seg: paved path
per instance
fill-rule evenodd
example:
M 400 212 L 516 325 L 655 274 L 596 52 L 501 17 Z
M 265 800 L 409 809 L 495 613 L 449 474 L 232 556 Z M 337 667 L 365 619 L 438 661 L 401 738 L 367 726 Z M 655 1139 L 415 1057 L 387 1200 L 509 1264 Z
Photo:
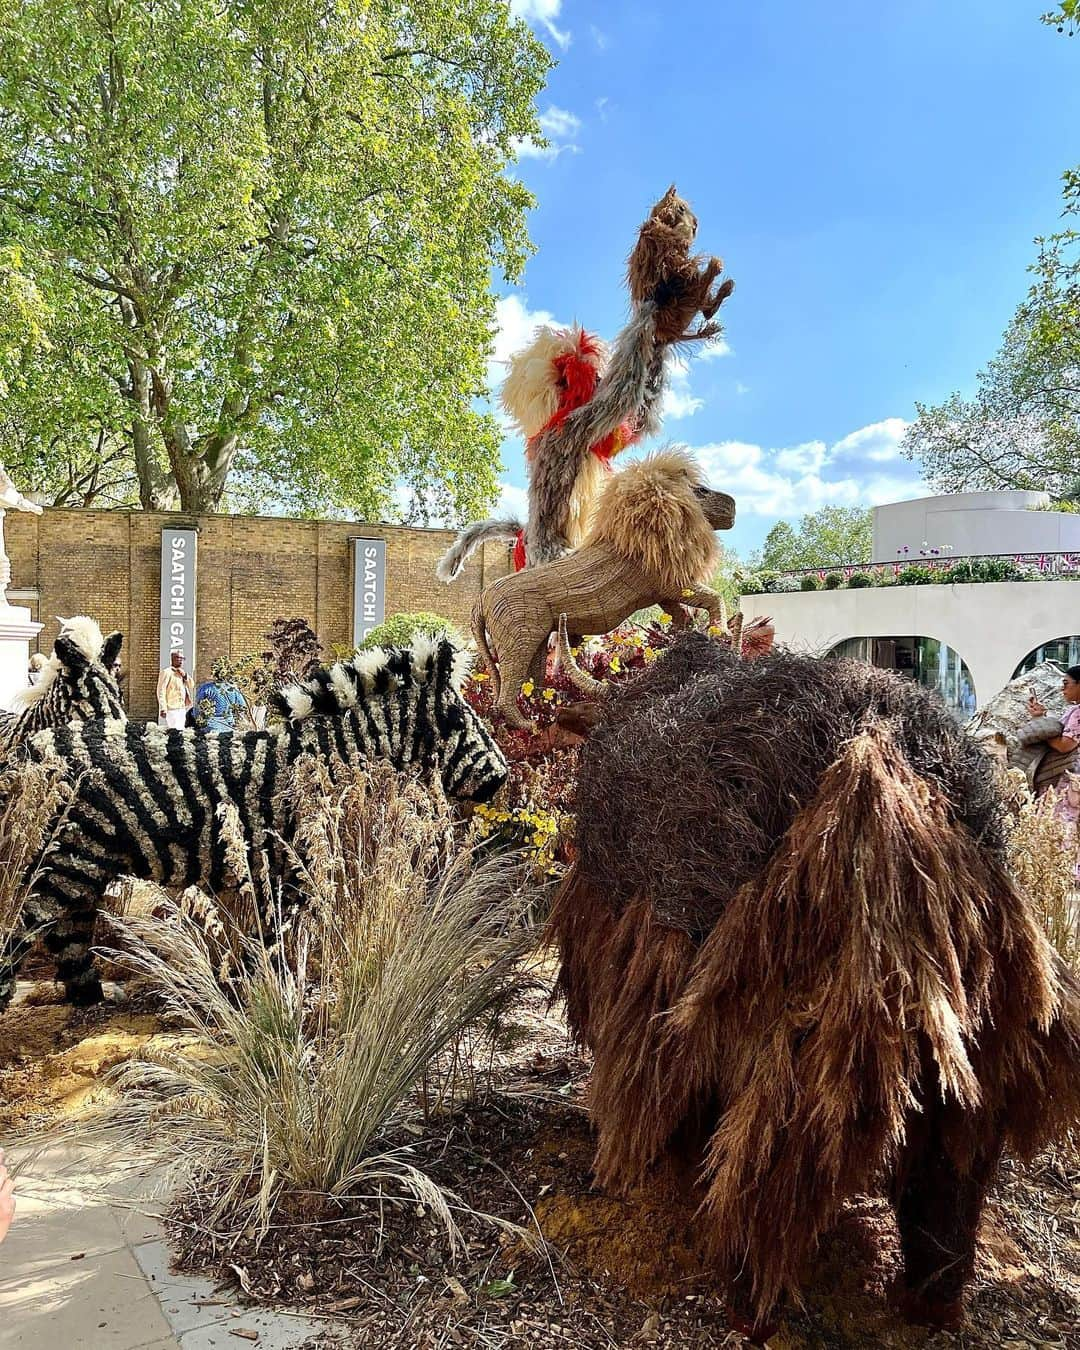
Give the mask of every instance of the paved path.
M 210 1280 L 169 1273 L 169 1254 L 154 1214 L 159 1207 L 149 1178 L 115 1158 L 104 1176 L 71 1146 L 56 1147 L 27 1162 L 16 1146 L 6 1150 L 16 1168 L 16 1217 L 6 1241 L 0 1247 L 0 1348 L 11 1350 L 234 1350 L 249 1344 L 263 1350 L 294 1350 L 326 1325 L 305 1317 L 241 1308 L 228 1292 L 218 1291 Z

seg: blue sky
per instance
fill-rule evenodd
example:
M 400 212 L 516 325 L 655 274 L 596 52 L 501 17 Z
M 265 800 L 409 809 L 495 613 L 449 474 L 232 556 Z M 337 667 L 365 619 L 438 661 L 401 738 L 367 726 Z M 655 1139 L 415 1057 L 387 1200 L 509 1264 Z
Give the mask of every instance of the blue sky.
M 543 321 L 579 322 L 609 338 L 625 320 L 624 260 L 650 204 L 674 181 L 700 217 L 699 248 L 721 255 L 738 289 L 724 308 L 727 352 L 692 360 L 674 381 L 662 439 L 686 443 L 700 456 L 714 485 L 734 493 L 741 513 L 728 542 L 745 554 L 781 516 L 793 519 L 824 504 L 871 504 L 923 493 L 917 467 L 898 456 L 897 444 L 917 400 L 935 402 L 954 389 L 970 390 L 1026 288 L 1034 236 L 1059 228 L 1061 171 L 1080 160 L 1080 40 L 1058 36 L 1038 22 L 1046 0 L 886 0 L 876 5 L 837 0 L 811 6 L 791 0 L 511 0 L 559 59 L 539 106 L 552 143 L 544 154 L 527 145 L 517 170 L 539 199 L 529 227 L 537 249 L 518 288 L 501 287 L 493 386 L 502 378 L 502 361 Z M 508 436 L 503 448 L 504 506 L 521 509 L 526 478 L 521 443 Z

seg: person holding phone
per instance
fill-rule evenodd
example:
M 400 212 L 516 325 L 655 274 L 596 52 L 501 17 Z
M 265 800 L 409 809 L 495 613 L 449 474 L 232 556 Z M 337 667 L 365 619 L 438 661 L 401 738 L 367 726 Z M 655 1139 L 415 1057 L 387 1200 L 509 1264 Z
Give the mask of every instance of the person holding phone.
M 1062 687 L 1063 696 L 1066 706 L 1062 719 L 1063 728 L 1061 736 L 1050 739 L 1045 743 L 1052 749 L 1061 753 L 1073 752 L 1080 744 L 1080 666 L 1069 667 L 1064 676 Z M 1047 716 L 1047 709 L 1032 693 L 1028 700 L 1028 711 L 1033 718 L 1043 717 Z

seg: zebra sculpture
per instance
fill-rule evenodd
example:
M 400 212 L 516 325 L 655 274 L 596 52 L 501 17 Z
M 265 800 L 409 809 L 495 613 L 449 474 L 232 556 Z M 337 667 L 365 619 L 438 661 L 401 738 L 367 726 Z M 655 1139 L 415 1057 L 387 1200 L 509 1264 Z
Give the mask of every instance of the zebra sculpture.
M 96 621 L 86 616 L 77 616 L 70 619 L 59 619 L 60 631 L 39 682 L 17 694 L 12 711 L 0 710 L 0 767 L 9 763 L 23 744 L 36 732 L 74 720 L 113 718 L 124 721 L 126 716 L 119 688 L 112 671 L 122 645 L 122 634 L 114 632 L 104 639 Z
M 82 1006 L 100 1001 L 103 991 L 90 954 L 99 897 L 110 882 L 126 875 L 177 888 L 197 884 L 215 891 L 231 884 L 224 846 L 214 823 L 220 805 L 234 803 L 244 828 L 253 876 L 257 882 L 284 875 L 284 847 L 295 835 L 286 771 L 303 755 L 359 766 L 379 757 L 401 770 L 414 765 L 440 776 L 446 794 L 477 801 L 488 801 L 507 780 L 507 763 L 488 731 L 460 694 L 470 659 L 445 638 L 418 639 L 411 649 L 374 650 L 318 671 L 309 680 L 284 688 L 272 702 L 284 720 L 267 730 L 203 734 L 107 719 L 56 727 L 33 736 L 27 747 L 33 761 L 56 765 L 81 784 L 68 810 L 61 849 L 52 854 L 23 920 L 28 929 L 42 928 L 70 1002 Z M 8 1005 L 24 943 L 14 942 L 0 958 L 0 1011 Z

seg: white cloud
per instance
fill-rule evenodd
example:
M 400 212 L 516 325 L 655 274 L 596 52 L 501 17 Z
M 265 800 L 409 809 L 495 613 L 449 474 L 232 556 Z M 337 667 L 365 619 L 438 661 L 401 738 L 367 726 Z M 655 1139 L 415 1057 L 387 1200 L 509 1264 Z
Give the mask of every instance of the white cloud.
M 610 40 L 607 34 L 594 24 L 590 24 L 590 33 L 598 50 L 603 51 L 608 48 Z
M 560 30 L 554 22 L 559 16 L 563 0 L 510 0 L 510 9 L 513 16 L 542 27 L 560 47 L 566 48 L 572 39 L 568 31 Z
M 877 463 L 884 463 L 902 459 L 900 444 L 909 424 L 901 418 L 893 417 L 869 425 L 843 438 L 833 446 L 831 454 L 833 459 L 850 458 L 862 459 Z
M 511 518 L 523 521 L 528 517 L 528 495 L 527 490 L 506 482 L 499 482 L 500 496 L 493 514 L 499 518 Z
M 554 159 L 564 152 L 580 153 L 580 148 L 573 139 L 582 128 L 581 119 L 571 111 L 550 104 L 547 109 L 538 116 L 538 123 L 547 144 L 541 144 L 531 137 L 518 138 L 513 143 L 518 158 Z
M 493 391 L 502 381 L 506 372 L 506 363 L 514 353 L 525 346 L 532 338 L 537 327 L 544 325 L 563 327 L 569 326 L 561 323 L 549 312 L 543 309 L 533 310 L 529 308 L 526 296 L 516 293 L 512 293 L 496 301 L 496 323 L 494 337 L 494 349 L 488 362 L 487 375 L 489 388 Z
M 738 380 L 735 385 L 735 390 L 736 394 L 741 396 L 750 393 L 750 386 Z
M 686 358 L 676 357 L 671 363 L 669 384 L 665 391 L 661 409 L 662 418 L 680 419 L 694 415 L 704 406 L 704 400 L 691 393 L 689 381 L 690 368 Z
M 773 449 L 741 441 L 715 442 L 693 449 L 713 485 L 734 495 L 740 513 L 776 519 L 780 517 L 796 518 L 826 505 L 871 506 L 918 496 L 928 491 L 914 467 L 908 475 L 876 467 L 896 457 L 886 452 L 899 441 L 905 425 L 902 419 L 889 418 L 851 433 L 829 446 L 819 440 Z

